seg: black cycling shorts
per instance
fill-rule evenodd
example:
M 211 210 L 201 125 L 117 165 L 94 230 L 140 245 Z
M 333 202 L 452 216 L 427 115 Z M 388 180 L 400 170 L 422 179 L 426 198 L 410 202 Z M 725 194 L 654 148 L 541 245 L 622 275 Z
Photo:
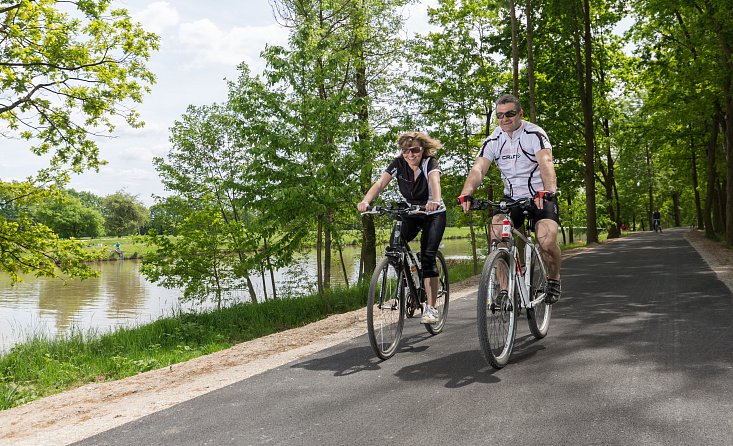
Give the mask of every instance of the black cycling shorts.
M 559 224 L 559 207 L 556 196 L 554 196 L 550 199 L 544 199 L 544 208 L 541 210 L 537 208 L 533 201 L 527 212 L 530 219 L 534 222 L 544 219 L 551 219 Z M 524 210 L 517 207 L 510 210 L 510 217 L 515 227 L 518 228 L 524 224 L 525 218 Z M 503 214 L 498 208 L 494 210 L 492 215 Z M 503 198 L 510 200 L 512 197 L 505 197 Z

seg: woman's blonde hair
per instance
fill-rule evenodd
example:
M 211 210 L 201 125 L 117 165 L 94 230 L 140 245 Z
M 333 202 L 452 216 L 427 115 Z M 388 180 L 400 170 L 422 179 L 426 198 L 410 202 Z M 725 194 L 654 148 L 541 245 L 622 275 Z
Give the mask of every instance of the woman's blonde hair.
M 423 156 L 435 156 L 438 150 L 442 147 L 442 143 L 438 140 L 430 137 L 425 133 L 416 131 L 410 131 L 402 134 L 398 137 L 397 142 L 398 148 L 401 150 L 409 148 L 414 146 L 413 142 L 417 141 L 424 150 L 423 152 Z

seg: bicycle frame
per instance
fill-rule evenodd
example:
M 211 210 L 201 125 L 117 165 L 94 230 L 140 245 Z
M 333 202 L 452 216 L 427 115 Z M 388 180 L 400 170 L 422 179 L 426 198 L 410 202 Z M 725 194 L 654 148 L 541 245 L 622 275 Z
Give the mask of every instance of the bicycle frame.
M 541 258 L 541 251 L 532 238 L 529 221 L 526 226 L 529 237 L 524 234 L 515 228 L 512 221 L 511 226 L 513 236 L 509 242 L 510 247 L 501 247 L 497 245 L 502 242 L 496 241 L 492 241 L 492 251 L 497 249 L 501 250 L 505 250 L 509 253 L 511 260 L 509 267 L 513 273 L 514 280 L 510 280 L 508 291 L 509 295 L 513 295 L 517 286 L 523 308 L 533 308 L 538 304 L 544 301 L 545 293 L 541 293 L 538 297 L 530 301 L 530 295 L 531 279 L 530 274 L 532 263 L 532 251 L 536 251 L 540 260 L 539 264 L 542 274 L 546 275 L 546 268 Z M 525 244 L 525 257 L 524 266 L 520 261 L 520 254 L 517 245 L 517 238 L 521 239 Z M 511 222 L 508 214 L 503 215 Z
M 398 218 L 394 224 L 390 238 L 390 244 L 385 250 L 385 257 L 390 257 L 395 258 L 404 277 L 411 296 L 416 296 L 418 300 L 417 304 L 423 303 L 426 299 L 425 291 L 424 289 L 422 268 L 417 255 L 413 253 L 409 246 L 401 236 L 402 220 Z M 417 277 L 413 274 L 417 272 Z

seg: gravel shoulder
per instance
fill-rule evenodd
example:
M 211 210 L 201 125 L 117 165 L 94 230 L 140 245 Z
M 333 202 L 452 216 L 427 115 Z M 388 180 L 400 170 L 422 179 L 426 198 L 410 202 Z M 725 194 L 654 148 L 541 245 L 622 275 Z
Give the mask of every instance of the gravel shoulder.
M 0 412 L 0 445 L 50 445 L 69 444 L 180 403 L 303 357 L 366 333 L 366 311 L 361 309 L 351 312 L 332 316 L 304 327 L 300 327 L 236 345 L 226 350 L 161 369 L 151 371 L 118 381 L 90 384 L 4 411 Z M 719 243 L 706 239 L 700 231 L 685 232 L 685 237 L 733 293 L 733 252 Z M 469 297 L 478 285 L 478 276 L 451 285 L 451 300 Z M 566 252 L 563 257 L 577 255 L 602 245 Z M 627 237 L 609 242 L 622 244 Z

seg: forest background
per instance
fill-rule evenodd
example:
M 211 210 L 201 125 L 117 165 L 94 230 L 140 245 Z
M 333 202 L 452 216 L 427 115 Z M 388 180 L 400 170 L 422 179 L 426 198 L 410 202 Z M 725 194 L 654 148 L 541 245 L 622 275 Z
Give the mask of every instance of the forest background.
M 378 256 L 374 217 L 357 215 L 355 204 L 396 152 L 395 139 L 402 131 L 420 129 L 445 143 L 439 155 L 445 202 L 456 196 L 482 140 L 493 130 L 493 103 L 498 96 L 510 92 L 522 98 L 526 118 L 543 126 L 551 139 L 558 177 L 563 229 L 573 241 L 573 228 L 585 227 L 589 244 L 597 242 L 599 229 L 618 238 L 622 224 L 634 229 L 648 229 L 652 212 L 659 208 L 667 225 L 695 224 L 733 244 L 733 165 L 727 162 L 733 154 L 733 10 L 730 0 L 615 0 L 500 0 L 441 0 L 428 14 L 439 30 L 407 39 L 402 32 L 406 0 L 269 0 L 276 18 L 291 33 L 287 46 L 267 45 L 261 53 L 267 68 L 257 76 L 243 63 L 224 103 L 192 105 L 170 130 L 171 151 L 154 163 L 170 196 L 160 198 L 147 212 L 125 191 L 104 198 L 65 189 L 70 173 L 99 168 L 101 161 L 95 136 L 118 125 L 140 126 L 133 103 L 142 101 L 156 77 L 145 65 L 152 51 L 158 50 L 158 39 L 105 0 L 77 2 L 0 0 L 2 59 L 0 63 L 2 137 L 25 140 L 32 152 L 50 155 L 50 163 L 24 182 L 0 182 L 0 268 L 17 281 L 19 272 L 62 277 L 88 277 L 94 273 L 86 262 L 93 257 L 76 238 L 106 234 L 142 233 L 154 248 L 141 270 L 155 282 L 184 289 L 183 299 L 204 300 L 221 296 L 222 289 L 249 289 L 251 302 L 257 302 L 250 274 L 270 272 L 291 262 L 304 245 L 316 246 L 318 292 L 322 295 L 330 286 L 331 256 L 339 252 L 345 229 L 362 231 L 361 278 L 369 277 Z M 469 226 L 474 248 L 484 233 L 485 220 L 450 208 L 448 224 Z M 494 170 L 477 195 L 498 198 L 503 188 Z M 80 223 L 102 222 L 79 230 L 65 218 L 75 213 Z M 122 216 L 118 224 L 111 223 L 115 207 Z M 621 36 L 616 31 L 622 22 L 630 24 Z

